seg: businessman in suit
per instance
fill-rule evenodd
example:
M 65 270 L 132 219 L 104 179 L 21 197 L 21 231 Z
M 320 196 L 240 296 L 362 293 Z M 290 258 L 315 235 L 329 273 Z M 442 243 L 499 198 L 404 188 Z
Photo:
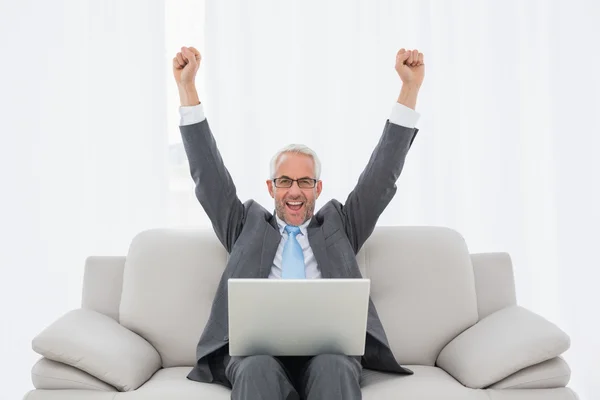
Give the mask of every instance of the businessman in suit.
M 195 194 L 211 221 L 216 235 L 230 256 L 218 286 L 209 318 L 197 346 L 197 362 L 188 376 L 190 380 L 219 383 L 232 388 L 232 399 L 258 400 L 265 399 L 353 400 L 361 398 L 360 377 L 362 368 L 410 375 L 412 371 L 399 365 L 391 351 L 385 332 L 373 303 L 369 301 L 365 354 L 361 358 L 335 354 L 323 354 L 312 357 L 275 357 L 264 355 L 244 357 L 229 357 L 228 346 L 227 280 L 231 278 L 254 278 L 277 279 L 362 278 L 355 256 L 373 231 L 379 217 L 394 196 L 398 179 L 408 152 L 418 131 L 415 127 L 419 114 L 414 111 L 418 94 L 424 78 L 423 53 L 401 49 L 396 56 L 395 68 L 402 82 L 400 94 L 384 127 L 382 135 L 356 185 L 343 204 L 336 200 L 331 200 L 314 213 L 316 201 L 322 189 L 320 160 L 313 151 L 302 145 L 289 145 L 278 152 L 271 161 L 271 175 L 266 182 L 267 188 L 275 203 L 275 213 L 270 212 L 251 199 L 242 204 L 236 193 L 236 188 L 224 164 L 206 118 L 195 87 L 195 77 L 201 62 L 201 54 L 192 47 L 183 47 L 173 59 L 173 71 L 180 95 L 180 129 L 192 176 L 195 183 Z

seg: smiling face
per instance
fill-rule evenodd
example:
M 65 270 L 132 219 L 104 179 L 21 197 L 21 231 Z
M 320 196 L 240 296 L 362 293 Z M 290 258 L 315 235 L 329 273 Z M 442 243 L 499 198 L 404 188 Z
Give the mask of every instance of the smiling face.
M 274 199 L 277 216 L 289 225 L 297 226 L 301 225 L 313 216 L 316 199 L 319 197 L 322 189 L 322 182 L 318 181 L 314 188 L 303 189 L 299 187 L 297 182 L 293 182 L 290 188 L 275 187 L 273 180 L 267 180 L 267 184 L 270 194 Z M 315 174 L 315 165 L 312 157 L 307 154 L 287 152 L 282 154 L 277 161 L 274 177 L 296 179 L 307 178 L 316 179 Z

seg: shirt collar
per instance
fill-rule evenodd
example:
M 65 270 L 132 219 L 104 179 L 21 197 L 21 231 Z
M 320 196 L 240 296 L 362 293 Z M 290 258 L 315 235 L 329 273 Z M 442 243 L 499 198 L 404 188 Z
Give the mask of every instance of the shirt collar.
M 276 213 L 276 218 L 279 229 L 281 234 L 283 235 L 285 228 L 288 224 L 286 222 L 279 218 L 279 217 Z M 305 237 L 307 234 L 307 227 L 311 221 L 312 217 L 305 222 L 301 225 L 299 227 L 301 232 Z

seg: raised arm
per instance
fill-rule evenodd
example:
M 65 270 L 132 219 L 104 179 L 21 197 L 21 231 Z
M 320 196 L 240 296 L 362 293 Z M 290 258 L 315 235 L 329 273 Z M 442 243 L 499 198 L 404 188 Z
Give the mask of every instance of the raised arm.
M 397 53 L 395 68 L 402 81 L 402 88 L 397 101 L 400 105 L 393 110 L 392 117 L 386 122 L 383 133 L 355 187 L 348 197 L 342 209 L 346 232 L 355 252 L 358 252 L 366 240 L 371 234 L 379 217 L 394 196 L 397 188 L 396 183 L 402 170 L 406 156 L 418 131 L 414 126 L 414 110 L 416 106 L 417 97 L 424 78 L 424 69 L 423 54 L 416 50 L 408 51 L 402 49 Z
M 237 195 L 236 188 L 230 175 L 224 164 L 207 121 L 204 116 L 195 85 L 195 77 L 201 61 L 201 54 L 192 47 L 184 47 L 173 59 L 173 71 L 179 92 L 183 115 L 188 114 L 187 118 L 182 118 L 180 129 L 190 168 L 190 172 L 195 184 L 195 194 L 211 221 L 217 236 L 228 252 L 230 252 L 241 231 L 245 215 L 245 209 Z

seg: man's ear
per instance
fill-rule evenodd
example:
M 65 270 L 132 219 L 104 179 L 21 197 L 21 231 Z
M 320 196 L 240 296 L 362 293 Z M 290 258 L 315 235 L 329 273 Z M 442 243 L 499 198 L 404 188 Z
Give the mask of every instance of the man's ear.
M 275 198 L 274 191 L 273 181 L 269 179 L 270 180 L 266 180 L 266 185 L 267 183 L 268 190 L 272 198 Z
M 316 188 L 317 192 L 316 193 L 317 200 L 320 195 L 322 190 L 322 181 L 319 180 L 317 183 Z

